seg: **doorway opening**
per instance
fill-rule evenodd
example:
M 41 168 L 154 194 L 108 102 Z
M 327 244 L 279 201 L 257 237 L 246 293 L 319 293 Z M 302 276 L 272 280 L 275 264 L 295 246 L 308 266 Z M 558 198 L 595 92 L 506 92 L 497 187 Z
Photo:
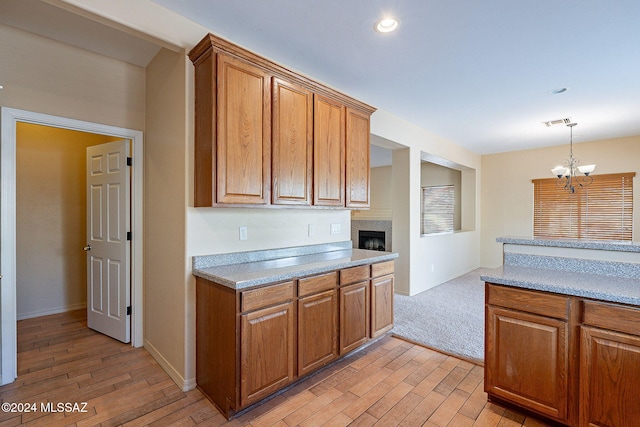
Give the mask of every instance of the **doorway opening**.
M 142 221 L 143 135 L 141 131 L 121 128 L 3 107 L 1 113 L 2 119 L 0 153 L 0 189 L 2 196 L 0 203 L 0 216 L 2 220 L 0 226 L 0 264 L 2 279 L 0 302 L 1 327 L 2 344 L 0 385 L 13 382 L 17 376 L 17 357 L 16 266 L 17 253 L 16 244 L 16 130 L 18 123 L 27 123 L 124 139 L 132 140 L 132 156 L 135 160 L 135 165 L 132 169 L 131 183 L 131 344 L 135 347 L 143 346 L 142 321 Z
M 87 304 L 87 254 L 82 249 L 87 243 L 87 216 L 86 201 L 87 197 L 85 172 L 87 148 L 119 139 L 111 136 L 95 134 L 29 123 L 19 122 L 16 129 L 16 281 L 17 321 L 21 320 L 85 308 Z

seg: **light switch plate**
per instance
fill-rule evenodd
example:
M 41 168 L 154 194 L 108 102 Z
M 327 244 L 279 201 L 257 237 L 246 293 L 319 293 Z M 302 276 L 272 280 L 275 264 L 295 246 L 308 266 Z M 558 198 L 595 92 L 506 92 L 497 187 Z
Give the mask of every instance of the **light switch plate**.
M 240 227 L 239 228 L 239 239 L 242 240 L 247 240 L 248 236 L 247 226 L 242 226 Z
M 339 223 L 335 224 L 331 224 L 331 234 L 340 234 L 341 232 L 341 224 Z

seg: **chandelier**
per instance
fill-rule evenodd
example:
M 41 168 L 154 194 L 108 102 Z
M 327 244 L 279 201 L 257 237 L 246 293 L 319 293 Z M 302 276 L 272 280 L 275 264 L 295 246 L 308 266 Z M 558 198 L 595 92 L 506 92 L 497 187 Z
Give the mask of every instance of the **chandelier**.
M 563 161 L 563 166 L 557 166 L 550 171 L 557 177 L 556 185 L 562 188 L 570 193 L 574 193 L 584 187 L 590 185 L 593 181 L 593 177 L 589 175 L 594 171 L 596 166 L 595 164 L 579 166 L 579 159 L 573 157 L 572 140 L 572 128 L 578 124 L 576 123 L 568 123 L 567 125 L 570 129 L 570 153 L 569 158 Z M 584 176 L 577 175 L 579 171 Z

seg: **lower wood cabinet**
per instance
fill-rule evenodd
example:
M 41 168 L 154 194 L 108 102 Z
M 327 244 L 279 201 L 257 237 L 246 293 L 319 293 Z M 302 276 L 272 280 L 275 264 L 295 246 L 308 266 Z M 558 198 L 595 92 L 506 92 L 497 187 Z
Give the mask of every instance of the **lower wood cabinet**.
M 228 417 L 251 405 L 367 343 L 371 338 L 379 336 L 393 325 L 392 295 L 393 291 L 393 261 L 369 265 L 365 265 L 245 290 L 237 290 L 197 277 L 196 282 L 196 381 L 202 392 Z M 370 330 L 373 323 L 377 329 L 375 333 Z M 372 273 L 381 277 L 371 278 Z M 375 298 L 370 292 L 375 289 Z
M 568 411 L 568 325 L 567 321 L 512 310 L 489 306 L 487 310 L 487 341 L 491 343 L 487 351 L 490 355 L 485 364 L 486 375 L 485 390 L 495 396 L 502 397 L 555 419 L 567 421 Z
M 638 398 L 640 387 L 640 310 L 612 304 L 584 302 L 584 319 L 581 327 L 580 384 L 580 426 L 619 427 L 628 427 L 640 425 L 640 405 Z
M 486 283 L 485 390 L 491 400 L 512 405 L 534 412 L 560 424 L 584 427 L 626 427 L 637 426 L 640 419 L 640 405 L 637 398 L 640 385 L 640 308 L 550 293 L 526 290 Z
M 312 372 L 338 358 L 338 311 L 337 304 L 338 298 L 335 280 L 332 289 L 298 298 L 298 374 L 303 375 Z
M 340 354 L 345 354 L 367 342 L 369 338 L 369 329 L 370 325 L 369 316 L 369 281 L 364 281 L 340 288 Z
M 371 298 L 371 316 L 370 337 L 375 338 L 385 333 L 393 328 L 393 305 L 394 283 L 394 277 L 393 273 L 394 269 L 393 261 L 372 265 Z M 376 277 L 381 274 L 383 277 Z
M 265 397 L 290 383 L 294 378 L 294 303 L 290 301 L 285 303 L 241 315 L 241 353 L 240 357 L 241 393 L 240 406 L 246 406 Z

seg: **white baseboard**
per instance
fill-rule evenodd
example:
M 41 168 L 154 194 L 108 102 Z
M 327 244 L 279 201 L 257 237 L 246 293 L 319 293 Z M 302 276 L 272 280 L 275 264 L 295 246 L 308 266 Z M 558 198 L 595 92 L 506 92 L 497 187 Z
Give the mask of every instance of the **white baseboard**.
M 182 376 L 162 355 L 150 342 L 145 339 L 144 342 L 144 347 L 165 371 L 176 384 L 185 392 L 194 389 L 196 386 L 196 382 L 195 378 L 189 379 L 184 379 Z
M 43 316 L 61 313 L 81 309 L 87 308 L 86 301 L 85 302 L 49 309 L 35 311 L 24 313 L 17 313 L 16 318 L 18 320 L 23 320 Z

